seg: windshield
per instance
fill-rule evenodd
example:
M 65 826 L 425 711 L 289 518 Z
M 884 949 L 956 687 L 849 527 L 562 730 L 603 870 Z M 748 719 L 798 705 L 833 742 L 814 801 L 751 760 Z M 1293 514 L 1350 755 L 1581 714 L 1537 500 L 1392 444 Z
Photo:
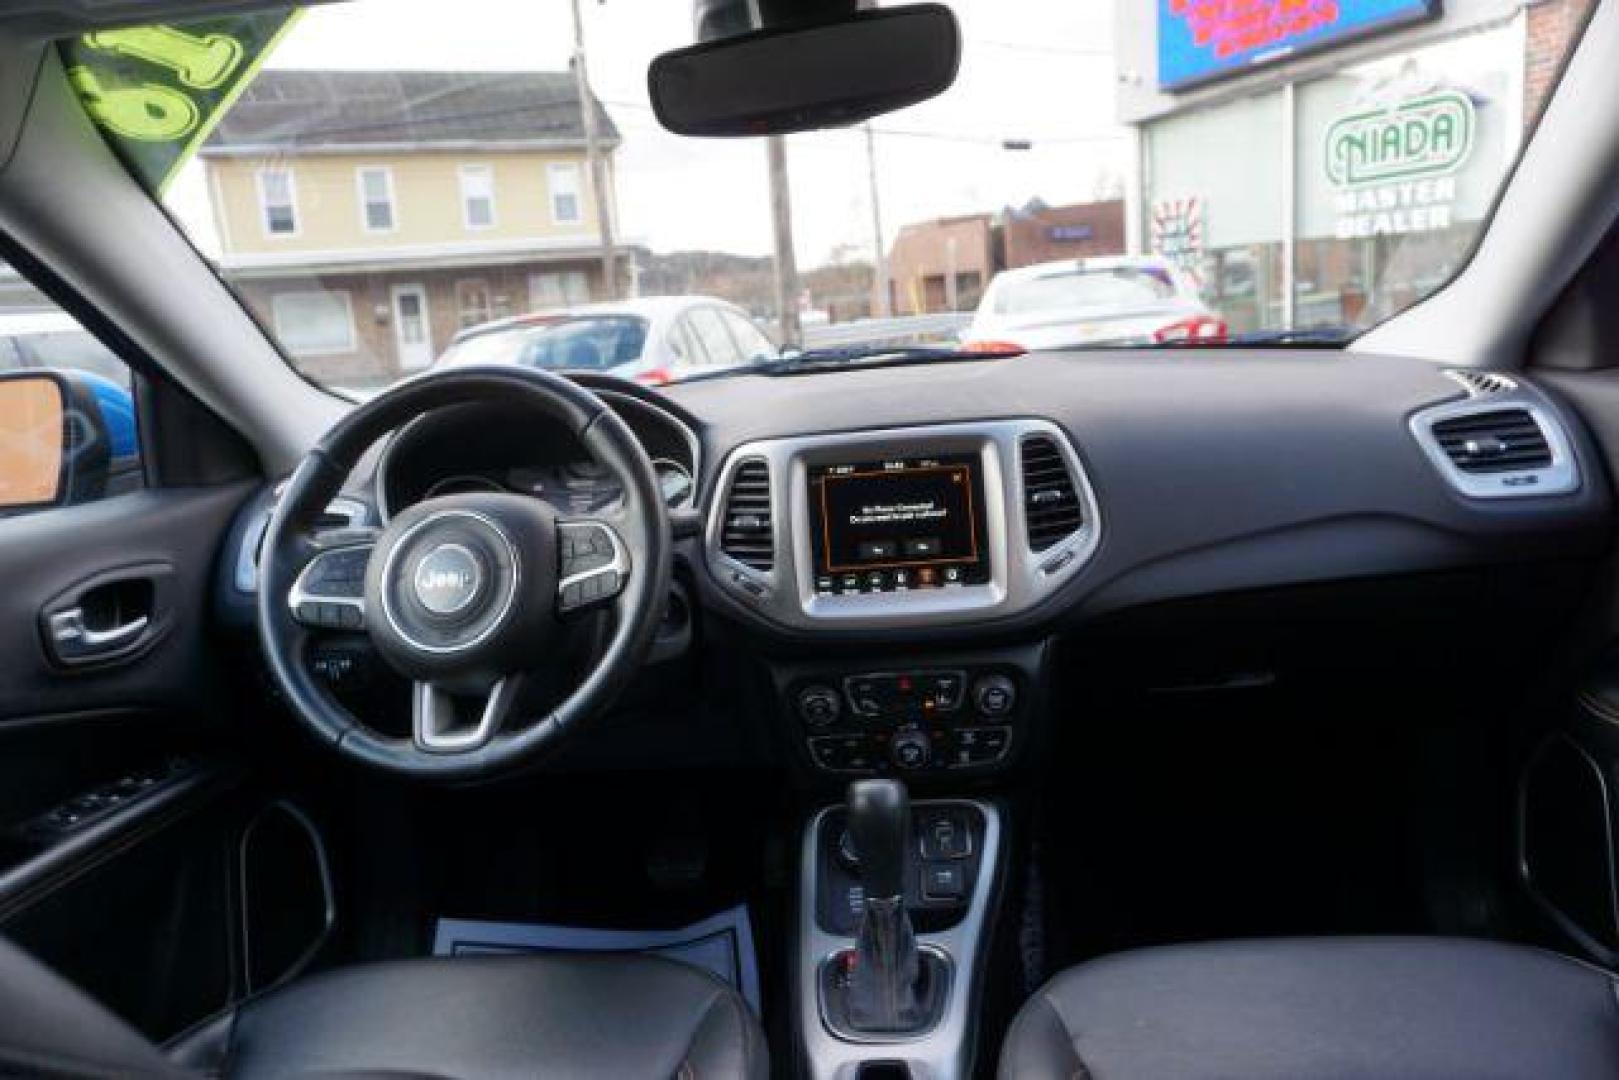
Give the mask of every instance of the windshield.
M 552 370 L 605 371 L 641 360 L 649 323 L 643 318 L 615 316 L 584 318 L 561 318 L 538 325 L 517 326 L 481 332 L 452 344 L 440 361 L 447 365 L 509 363 Z
M 655 366 L 657 382 L 754 370 L 781 347 L 855 351 L 997 342 L 1031 349 L 1292 340 L 1337 344 L 1420 301 L 1463 267 L 1580 26 L 1570 3 L 1486 4 L 1401 0 L 1224 4 L 1085 0 L 952 0 L 964 39 L 959 79 L 943 95 L 859 126 L 769 139 L 684 139 L 660 128 L 647 97 L 647 66 L 660 53 L 692 44 L 693 7 L 687 0 L 467 0 L 454 4 L 359 1 L 105 33 L 60 43 L 89 114 L 300 372 L 327 385 L 364 393 L 437 363 L 482 360 L 622 372 L 637 361 Z M 565 321 L 469 336 L 466 330 L 531 314 Z M 700 306 L 648 338 L 671 297 Z M 575 321 L 585 306 L 606 302 L 624 317 Z M 1007 317 L 1045 313 L 1038 330 Z

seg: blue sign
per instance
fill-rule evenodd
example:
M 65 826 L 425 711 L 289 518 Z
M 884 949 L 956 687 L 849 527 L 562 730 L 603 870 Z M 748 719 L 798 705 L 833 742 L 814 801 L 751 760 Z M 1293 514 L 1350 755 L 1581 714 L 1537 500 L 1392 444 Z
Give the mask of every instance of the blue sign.
M 1088 224 L 1077 224 L 1075 225 L 1059 225 L 1050 227 L 1048 231 L 1048 238 L 1054 242 L 1077 242 L 1091 240 L 1095 234 L 1092 226 Z
M 1438 17 L 1441 0 L 1158 0 L 1158 85 L 1164 90 L 1180 89 L 1380 31 Z

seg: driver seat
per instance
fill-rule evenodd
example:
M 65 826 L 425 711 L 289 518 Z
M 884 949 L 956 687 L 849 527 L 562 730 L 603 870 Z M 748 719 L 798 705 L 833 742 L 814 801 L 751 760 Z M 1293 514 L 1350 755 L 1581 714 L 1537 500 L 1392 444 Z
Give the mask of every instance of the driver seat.
M 248 1001 L 194 1030 L 165 1053 L 72 985 L 0 938 L 0 1075 L 264 1077 L 339 1076 L 465 1078 L 493 1076 L 554 1077 L 766 1077 L 768 1066 L 763 1035 L 747 1006 L 731 988 L 703 971 L 670 961 L 637 955 L 553 955 L 394 961 L 340 969 L 298 981 Z

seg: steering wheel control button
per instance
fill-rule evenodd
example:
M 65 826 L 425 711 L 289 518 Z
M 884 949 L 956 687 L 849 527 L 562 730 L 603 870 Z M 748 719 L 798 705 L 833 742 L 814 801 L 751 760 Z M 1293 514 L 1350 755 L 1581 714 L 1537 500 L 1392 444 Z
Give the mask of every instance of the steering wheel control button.
M 453 616 L 463 611 L 479 598 L 486 577 L 478 558 L 464 545 L 457 543 L 444 543 L 434 548 L 417 561 L 413 575 L 413 586 L 418 602 L 429 612 L 438 616 Z
M 558 527 L 558 611 L 565 614 L 613 598 L 621 590 L 629 566 L 625 546 L 611 528 L 600 522 L 559 522 Z
M 816 685 L 807 687 L 800 691 L 797 701 L 798 715 L 807 726 L 817 729 L 825 728 L 837 720 L 841 712 L 841 702 L 835 691 L 825 686 Z

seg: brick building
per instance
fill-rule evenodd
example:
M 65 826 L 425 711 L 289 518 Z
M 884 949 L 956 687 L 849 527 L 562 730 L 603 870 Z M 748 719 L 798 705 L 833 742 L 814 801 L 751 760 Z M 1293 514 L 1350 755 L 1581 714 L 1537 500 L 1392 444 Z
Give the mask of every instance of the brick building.
M 1121 254 L 1124 249 L 1124 205 L 1120 200 L 1053 207 L 1035 199 L 1021 208 L 1009 209 L 998 215 L 975 214 L 907 224 L 899 231 L 888 260 L 894 314 L 901 315 L 974 310 L 991 279 L 1001 270 L 1056 260 Z

